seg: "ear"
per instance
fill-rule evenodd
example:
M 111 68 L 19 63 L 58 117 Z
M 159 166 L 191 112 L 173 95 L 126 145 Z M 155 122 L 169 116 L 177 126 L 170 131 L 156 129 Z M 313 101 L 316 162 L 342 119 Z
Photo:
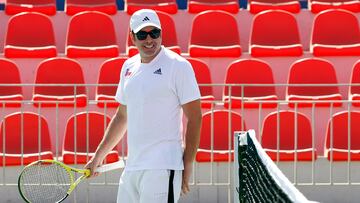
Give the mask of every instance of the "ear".
M 129 35 L 133 44 L 135 44 L 135 43 L 136 40 L 134 35 L 131 30 L 129 33 Z

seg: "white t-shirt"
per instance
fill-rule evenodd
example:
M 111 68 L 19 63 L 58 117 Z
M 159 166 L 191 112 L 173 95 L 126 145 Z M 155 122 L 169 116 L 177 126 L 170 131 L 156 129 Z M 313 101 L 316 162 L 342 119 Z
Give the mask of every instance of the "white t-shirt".
M 162 46 L 158 55 L 149 63 L 141 63 L 139 53 L 125 62 L 122 69 L 120 82 L 116 94 L 116 100 L 122 104 L 127 106 L 127 114 L 128 124 L 127 128 L 128 140 L 128 157 L 126 170 L 163 169 L 183 170 L 182 127 L 182 105 L 200 98 L 200 93 L 191 64 L 184 58 Z

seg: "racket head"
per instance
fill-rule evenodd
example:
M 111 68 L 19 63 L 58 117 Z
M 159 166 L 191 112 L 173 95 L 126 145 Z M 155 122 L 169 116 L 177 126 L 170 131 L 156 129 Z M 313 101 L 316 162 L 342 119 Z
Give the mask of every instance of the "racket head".
M 71 192 L 76 186 L 79 181 L 74 182 L 74 176 L 72 172 L 79 172 L 84 174 L 77 180 L 82 179 L 88 175 L 88 171 L 72 169 L 72 168 L 60 162 L 53 160 L 40 160 L 30 164 L 23 169 L 19 176 L 18 181 L 18 186 L 19 192 L 22 198 L 27 202 L 35 203 L 40 202 L 60 202 L 67 198 Z

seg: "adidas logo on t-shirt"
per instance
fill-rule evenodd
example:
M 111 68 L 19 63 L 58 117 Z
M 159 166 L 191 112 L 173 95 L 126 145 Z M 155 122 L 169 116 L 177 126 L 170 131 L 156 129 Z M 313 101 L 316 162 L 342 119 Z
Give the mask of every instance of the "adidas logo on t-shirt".
M 161 69 L 160 67 L 159 70 L 158 68 L 155 72 L 154 70 L 154 74 L 158 74 L 161 75 L 162 74 Z

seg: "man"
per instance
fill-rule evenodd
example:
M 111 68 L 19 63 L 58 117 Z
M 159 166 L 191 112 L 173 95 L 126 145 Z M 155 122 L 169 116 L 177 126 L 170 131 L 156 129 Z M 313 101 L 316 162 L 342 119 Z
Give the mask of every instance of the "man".
M 200 94 L 193 70 L 189 62 L 180 56 L 161 45 L 162 39 L 161 25 L 158 16 L 153 10 L 144 9 L 134 13 L 130 20 L 130 33 L 131 39 L 140 52 L 125 62 L 122 69 L 120 82 L 116 94 L 116 100 L 121 104 L 111 121 L 106 131 L 103 139 L 99 145 L 94 156 L 85 167 L 93 171 L 101 164 L 106 155 L 121 139 L 127 128 L 128 140 L 128 157 L 125 169 L 120 179 L 117 201 L 121 203 L 130 203 L 134 202 L 147 203 L 156 203 L 177 202 L 181 192 L 186 194 L 189 190 L 189 181 L 192 170 L 192 165 L 198 148 L 201 124 Z M 187 119 L 187 126 L 185 136 L 185 148 L 182 147 L 182 115 L 183 111 Z M 90 175 L 97 176 L 97 172 Z

